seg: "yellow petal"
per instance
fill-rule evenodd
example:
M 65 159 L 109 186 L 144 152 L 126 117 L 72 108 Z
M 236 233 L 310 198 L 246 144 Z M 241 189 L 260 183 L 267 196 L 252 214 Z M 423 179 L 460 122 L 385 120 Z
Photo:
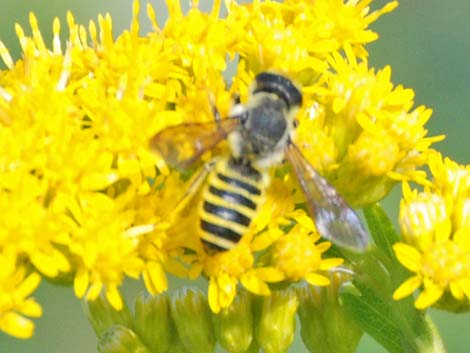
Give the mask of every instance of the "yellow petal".
M 340 266 L 344 261 L 343 259 L 339 258 L 329 258 L 327 259 L 323 259 L 321 262 L 319 270 L 328 270 L 332 268 Z
M 32 321 L 14 312 L 9 312 L 1 316 L 3 317 L 0 323 L 0 329 L 10 335 L 15 337 L 24 339 L 29 338 L 33 335 L 34 329 L 34 325 Z
M 91 300 L 92 301 L 96 299 L 99 295 L 103 286 L 103 283 L 99 281 L 97 282 L 92 283 L 88 291 L 87 296 L 87 300 Z
M 18 288 L 16 294 L 21 297 L 24 298 L 30 295 L 38 286 L 41 280 L 41 276 L 37 273 L 35 272 L 31 274 L 21 283 L 21 284 Z
M 20 313 L 27 316 L 34 317 L 40 317 L 42 314 L 42 308 L 34 299 L 30 298 L 29 298 L 22 303 L 19 309 Z
M 52 257 L 41 252 L 37 251 L 30 255 L 30 259 L 31 261 L 38 271 L 48 277 L 55 277 L 59 274 L 57 267 L 54 262 Z
M 209 305 L 212 311 L 212 312 L 217 313 L 219 312 L 221 308 L 219 302 L 219 289 L 215 279 L 211 278 L 209 283 L 208 292 L 208 299 Z
M 310 273 L 305 276 L 305 280 L 309 283 L 315 286 L 326 286 L 330 284 L 330 279 L 322 275 L 315 273 Z
M 77 271 L 74 280 L 74 290 L 75 294 L 78 298 L 82 298 L 84 295 L 88 287 L 89 283 L 89 276 L 88 272 L 84 267 L 80 267 Z
M 226 308 L 232 303 L 234 298 L 236 294 L 236 289 L 237 281 L 229 276 L 227 273 L 217 278 L 217 283 L 219 290 L 218 292 L 219 296 L 219 304 L 221 308 Z
M 436 285 L 434 286 L 429 286 L 424 289 L 417 298 L 415 302 L 415 307 L 418 309 L 424 309 L 430 306 L 436 302 L 442 295 L 444 290 Z
M 147 289 L 153 296 L 164 291 L 168 288 L 168 284 L 167 279 L 165 272 L 162 267 L 158 262 L 148 262 L 145 267 L 143 274 L 144 282 Z
M 333 112 L 337 114 L 339 112 L 344 108 L 346 104 L 346 100 L 340 97 L 334 99 L 332 107 L 333 111 Z
M 401 264 L 408 269 L 413 272 L 418 272 L 420 268 L 421 257 L 421 253 L 411 246 L 403 243 L 398 243 L 393 245 L 393 248 L 398 259 Z
M 245 274 L 244 274 L 240 277 L 240 281 L 245 288 L 251 292 L 255 294 L 266 296 L 270 295 L 270 290 L 267 284 L 260 279 L 255 275 L 254 271 L 250 271 Z
M 449 286 L 450 291 L 453 297 L 459 300 L 460 300 L 464 299 L 465 295 L 465 293 L 461 286 L 459 282 L 451 282 Z
M 259 251 L 267 248 L 268 247 L 275 241 L 284 234 L 284 232 L 278 228 L 273 228 L 266 231 L 255 237 L 252 241 L 250 246 L 253 252 L 254 251 Z
M 417 289 L 421 286 L 422 282 L 422 281 L 421 277 L 417 276 L 413 276 L 400 285 L 394 292 L 393 294 L 393 298 L 394 300 L 398 300 L 410 295 Z
M 464 292 L 468 299 L 469 298 L 470 300 L 470 279 L 468 278 L 466 278 L 459 281 L 459 284 L 461 288 Z
M 106 297 L 113 308 L 119 311 L 123 308 L 123 304 L 122 298 L 119 291 L 116 286 L 110 286 L 106 288 Z
M 262 268 L 258 268 L 254 269 L 255 272 L 257 277 L 266 282 L 277 282 L 282 281 L 285 277 L 283 272 L 277 269 L 270 267 L 266 267 Z
M 193 265 L 192 265 L 189 271 L 188 275 L 189 279 L 194 280 L 200 276 L 204 267 L 202 263 L 197 263 Z M 179 277 L 183 277 L 185 276 L 181 276 Z
M 53 252 L 53 257 L 54 265 L 59 271 L 64 272 L 69 272 L 71 268 L 70 265 L 69 261 L 67 258 L 61 251 L 54 249 Z
M 101 173 L 97 172 L 88 174 L 83 176 L 81 180 L 80 185 L 84 190 L 101 190 L 107 187 L 115 182 L 119 179 L 119 174 L 115 172 L 105 172 Z

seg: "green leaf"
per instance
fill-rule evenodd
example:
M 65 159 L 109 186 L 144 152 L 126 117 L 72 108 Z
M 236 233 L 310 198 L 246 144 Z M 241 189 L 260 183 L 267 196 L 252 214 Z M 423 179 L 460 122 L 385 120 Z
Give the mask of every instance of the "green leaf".
M 360 284 L 356 284 L 362 295 L 356 295 L 350 292 L 346 291 L 340 294 L 340 298 L 346 310 L 358 323 L 364 330 L 380 344 L 391 353 L 417 352 L 417 348 L 413 348 L 414 344 L 405 342 L 404 337 L 399 324 L 396 322 L 395 317 L 392 311 L 392 306 L 380 298 L 371 290 Z
M 395 256 L 393 250 L 392 245 L 400 240 L 400 238 L 396 231 L 395 232 L 394 226 L 381 206 L 377 202 L 377 204 L 364 208 L 363 212 L 367 221 L 368 227 L 376 245 L 380 249 L 391 259 L 395 260 Z

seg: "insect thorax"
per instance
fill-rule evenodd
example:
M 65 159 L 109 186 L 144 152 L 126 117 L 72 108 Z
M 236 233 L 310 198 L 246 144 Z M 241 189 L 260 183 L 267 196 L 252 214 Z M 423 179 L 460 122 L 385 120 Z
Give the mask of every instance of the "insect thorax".
M 286 103 L 275 94 L 263 92 L 260 92 L 253 95 L 247 105 L 241 119 L 241 125 L 239 129 L 231 134 L 229 139 L 231 143 L 233 155 L 238 158 L 244 158 L 263 167 L 279 163 L 282 159 L 282 152 L 285 146 L 292 124 L 289 117 Z

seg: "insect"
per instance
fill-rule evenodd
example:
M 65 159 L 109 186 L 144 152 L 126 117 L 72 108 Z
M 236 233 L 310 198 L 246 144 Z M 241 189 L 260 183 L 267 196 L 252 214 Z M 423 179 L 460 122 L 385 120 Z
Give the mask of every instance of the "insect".
M 208 123 L 185 123 L 169 127 L 156 134 L 150 141 L 151 148 L 159 152 L 169 165 L 179 168 L 188 168 L 199 159 L 202 154 L 212 149 L 223 140 L 228 140 L 232 154 L 217 158 L 207 163 L 197 175 L 182 199 L 187 200 L 204 185 L 199 210 L 200 217 L 199 224 L 200 236 L 206 250 L 211 253 L 229 250 L 235 246 L 247 230 L 258 208 L 263 191 L 268 184 L 268 168 L 281 164 L 285 158 L 290 162 L 305 196 L 307 208 L 320 234 L 339 246 L 358 251 L 365 250 L 369 242 L 369 237 L 358 216 L 328 181 L 317 173 L 290 138 L 294 128 L 294 115 L 302 103 L 302 94 L 295 84 L 285 76 L 270 72 L 262 72 L 255 77 L 247 104 L 237 103 L 233 105 L 228 117 Z

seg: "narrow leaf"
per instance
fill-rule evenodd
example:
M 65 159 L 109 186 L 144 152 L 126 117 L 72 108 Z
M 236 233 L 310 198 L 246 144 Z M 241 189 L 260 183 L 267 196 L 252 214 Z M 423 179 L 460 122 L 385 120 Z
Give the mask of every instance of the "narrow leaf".
M 392 245 L 400 240 L 399 236 L 396 232 L 392 223 L 385 212 L 378 202 L 377 204 L 364 208 L 363 212 L 367 221 L 368 227 L 376 245 L 391 259 L 395 259 L 393 250 Z
M 345 287 L 343 292 L 340 294 L 340 298 L 347 312 L 352 315 L 362 328 L 366 332 L 391 353 L 415 353 L 419 352 L 414 335 L 409 334 L 409 320 L 416 319 L 415 315 L 403 317 L 404 312 L 394 305 L 394 302 L 389 303 L 380 297 L 370 288 L 356 281 L 350 288 Z M 359 290 L 360 295 L 356 294 Z

